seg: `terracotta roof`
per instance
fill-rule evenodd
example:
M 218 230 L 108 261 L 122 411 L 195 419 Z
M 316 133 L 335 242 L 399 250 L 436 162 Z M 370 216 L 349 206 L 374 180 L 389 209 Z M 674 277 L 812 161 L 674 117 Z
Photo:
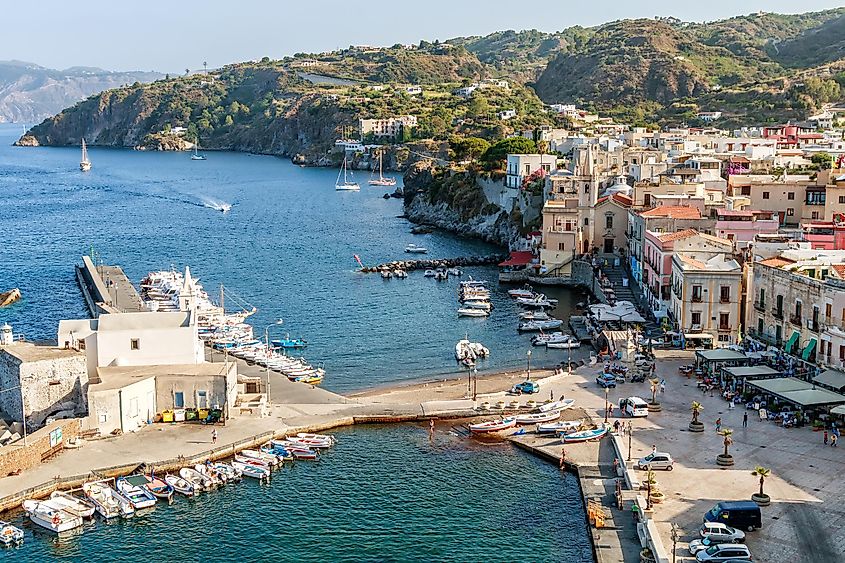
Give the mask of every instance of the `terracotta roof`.
M 687 206 L 660 206 L 647 211 L 642 212 L 640 216 L 647 217 L 663 217 L 677 219 L 701 219 L 701 214 L 698 208 Z
M 779 257 L 774 257 L 760 261 L 759 264 L 771 267 L 778 268 L 794 263 L 794 261 L 783 257 L 777 256 Z
M 831 267 L 834 271 L 836 273 L 837 277 L 841 279 L 845 279 L 845 264 L 832 264 Z
M 532 251 L 512 251 L 510 255 L 509 259 L 499 264 L 500 267 L 515 266 L 525 266 L 531 263 L 534 257 Z
M 700 234 L 694 229 L 685 229 L 685 230 L 669 233 L 660 233 L 657 237 L 661 242 L 665 242 L 679 240 Z
M 632 198 L 619 193 L 614 193 L 609 196 L 605 196 L 597 200 L 596 205 L 597 206 L 608 201 L 611 197 L 616 203 L 623 206 L 628 207 L 632 206 L 633 202 Z

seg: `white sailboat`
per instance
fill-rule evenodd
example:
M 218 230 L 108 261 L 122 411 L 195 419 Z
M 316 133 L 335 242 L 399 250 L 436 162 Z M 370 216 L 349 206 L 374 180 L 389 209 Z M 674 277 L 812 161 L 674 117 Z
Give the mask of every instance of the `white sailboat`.
M 349 180 L 348 176 L 351 176 L 351 173 L 348 173 L 348 168 L 346 156 L 344 153 L 344 159 L 336 181 L 336 191 L 360 191 L 360 185 L 356 182 Z M 341 173 L 343 176 L 343 182 L 340 181 Z
M 194 152 L 191 156 L 191 160 L 206 160 L 206 159 L 205 155 L 199 154 L 198 151 L 199 141 L 199 140 L 198 136 L 194 145 Z
M 378 178 L 371 178 L 368 182 L 369 185 L 380 186 L 396 186 L 396 179 L 391 177 L 383 177 L 383 150 L 379 150 L 379 174 Z
M 79 165 L 81 171 L 85 172 L 91 170 L 91 163 L 88 157 L 86 144 L 84 138 L 82 140 L 82 144 L 81 148 L 82 152 L 81 160 Z

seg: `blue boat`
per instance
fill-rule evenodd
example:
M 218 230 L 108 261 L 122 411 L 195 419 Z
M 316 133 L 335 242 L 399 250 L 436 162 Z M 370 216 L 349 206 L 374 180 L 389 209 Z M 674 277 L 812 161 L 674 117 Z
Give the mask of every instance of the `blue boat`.
M 563 435 L 562 438 L 563 442 L 568 443 L 574 443 L 600 439 L 608 433 L 608 427 L 601 427 L 593 429 L 575 432 Z
M 293 339 L 286 335 L 286 338 L 277 340 L 272 340 L 271 343 L 274 347 L 288 349 L 299 349 L 303 348 L 307 346 L 307 342 L 301 339 Z

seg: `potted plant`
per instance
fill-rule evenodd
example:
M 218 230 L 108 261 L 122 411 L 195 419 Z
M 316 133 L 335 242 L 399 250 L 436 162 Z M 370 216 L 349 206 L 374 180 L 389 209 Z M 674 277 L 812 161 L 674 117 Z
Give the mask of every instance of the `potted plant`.
M 665 496 L 659 489 L 657 480 L 653 470 L 649 469 L 647 474 L 648 496 L 650 503 L 655 504 L 661 503 Z
M 729 447 L 732 443 L 732 439 L 733 429 L 723 429 L 718 433 L 723 436 L 724 452 L 718 455 L 716 459 L 718 465 L 723 466 L 732 466 L 734 463 L 733 457 L 729 453 Z
M 752 475 L 759 477 L 759 493 L 753 494 L 751 498 L 756 503 L 761 506 L 768 506 L 770 503 L 770 499 L 769 495 L 765 494 L 763 488 L 765 479 L 771 475 L 771 470 L 762 466 L 757 466 L 753 472 L 752 470 Z
M 703 409 L 702 404 L 696 401 L 691 402 L 692 419 L 688 426 L 689 430 L 693 432 L 703 432 L 705 428 L 705 424 L 699 421 L 699 416 Z
M 662 410 L 660 403 L 656 401 L 656 395 L 659 388 L 660 381 L 655 378 L 649 380 L 651 384 L 651 391 L 652 395 L 651 400 L 648 404 L 648 411 L 653 412 L 658 412 Z
M 646 547 L 641 550 L 640 555 L 640 563 L 655 563 L 656 560 L 650 548 Z

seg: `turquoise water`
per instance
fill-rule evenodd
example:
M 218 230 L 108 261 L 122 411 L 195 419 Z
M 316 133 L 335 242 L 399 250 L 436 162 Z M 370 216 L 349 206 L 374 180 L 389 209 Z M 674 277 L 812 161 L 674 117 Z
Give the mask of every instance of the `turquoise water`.
M 456 318 L 456 280 L 438 283 L 416 271 L 406 280 L 383 281 L 379 276 L 359 274 L 352 255 L 356 254 L 368 265 L 408 257 L 402 250 L 410 241 L 428 247 L 432 258 L 483 254 L 501 250 L 485 243 L 440 232 L 419 236 L 409 235 L 410 224 L 402 218 L 402 201 L 381 199 L 386 189 L 366 186 L 366 173 L 357 173 L 362 185 L 361 193 L 338 193 L 333 189 L 337 170 L 298 167 L 281 158 L 232 153 L 208 153 L 208 161 L 191 161 L 187 154 L 91 148 L 92 172 L 78 172 L 79 150 L 71 148 L 21 148 L 9 146 L 21 132 L 20 127 L 0 124 L 0 289 L 20 287 L 24 300 L 0 313 L 0 318 L 31 339 L 55 339 L 58 320 L 88 316 L 74 278 L 73 264 L 92 248 L 108 263 L 121 265 L 136 284 L 149 271 L 189 265 L 212 295 L 222 284 L 260 309 L 251 321 L 258 335 L 279 316 L 285 321 L 271 333 L 279 337 L 286 332 L 309 341 L 306 357 L 313 363 L 325 363 L 327 388 L 340 391 L 455 372 L 454 343 L 466 334 L 492 349 L 492 357 L 480 365 L 480 370 L 523 366 L 530 336 L 516 334 L 516 306 L 494 282 L 494 313 L 489 319 Z M 536 366 L 565 360 L 566 351 L 533 349 Z M 566 290 L 551 292 L 561 299 L 558 314 L 565 319 L 573 303 L 582 298 Z M 496 280 L 496 268 L 468 268 L 466 272 L 477 278 Z M 233 204 L 226 215 L 206 205 L 213 200 Z
M 317 463 L 298 462 L 277 472 L 268 486 L 248 480 L 189 500 L 183 497 L 128 520 L 106 523 L 98 518 L 85 526 L 82 532 L 59 538 L 37 528 L 20 514 L 12 520 L 26 530 L 25 544 L 0 555 L 4 560 L 33 562 L 61 559 L 83 562 L 116 561 L 239 561 L 363 562 L 441 561 L 445 562 L 536 561 L 593 562 L 577 478 L 559 473 L 556 467 L 503 443 L 482 443 L 449 435 L 447 423 L 441 424 L 431 443 L 426 429 L 413 425 L 362 427 L 337 432 L 338 444 Z

